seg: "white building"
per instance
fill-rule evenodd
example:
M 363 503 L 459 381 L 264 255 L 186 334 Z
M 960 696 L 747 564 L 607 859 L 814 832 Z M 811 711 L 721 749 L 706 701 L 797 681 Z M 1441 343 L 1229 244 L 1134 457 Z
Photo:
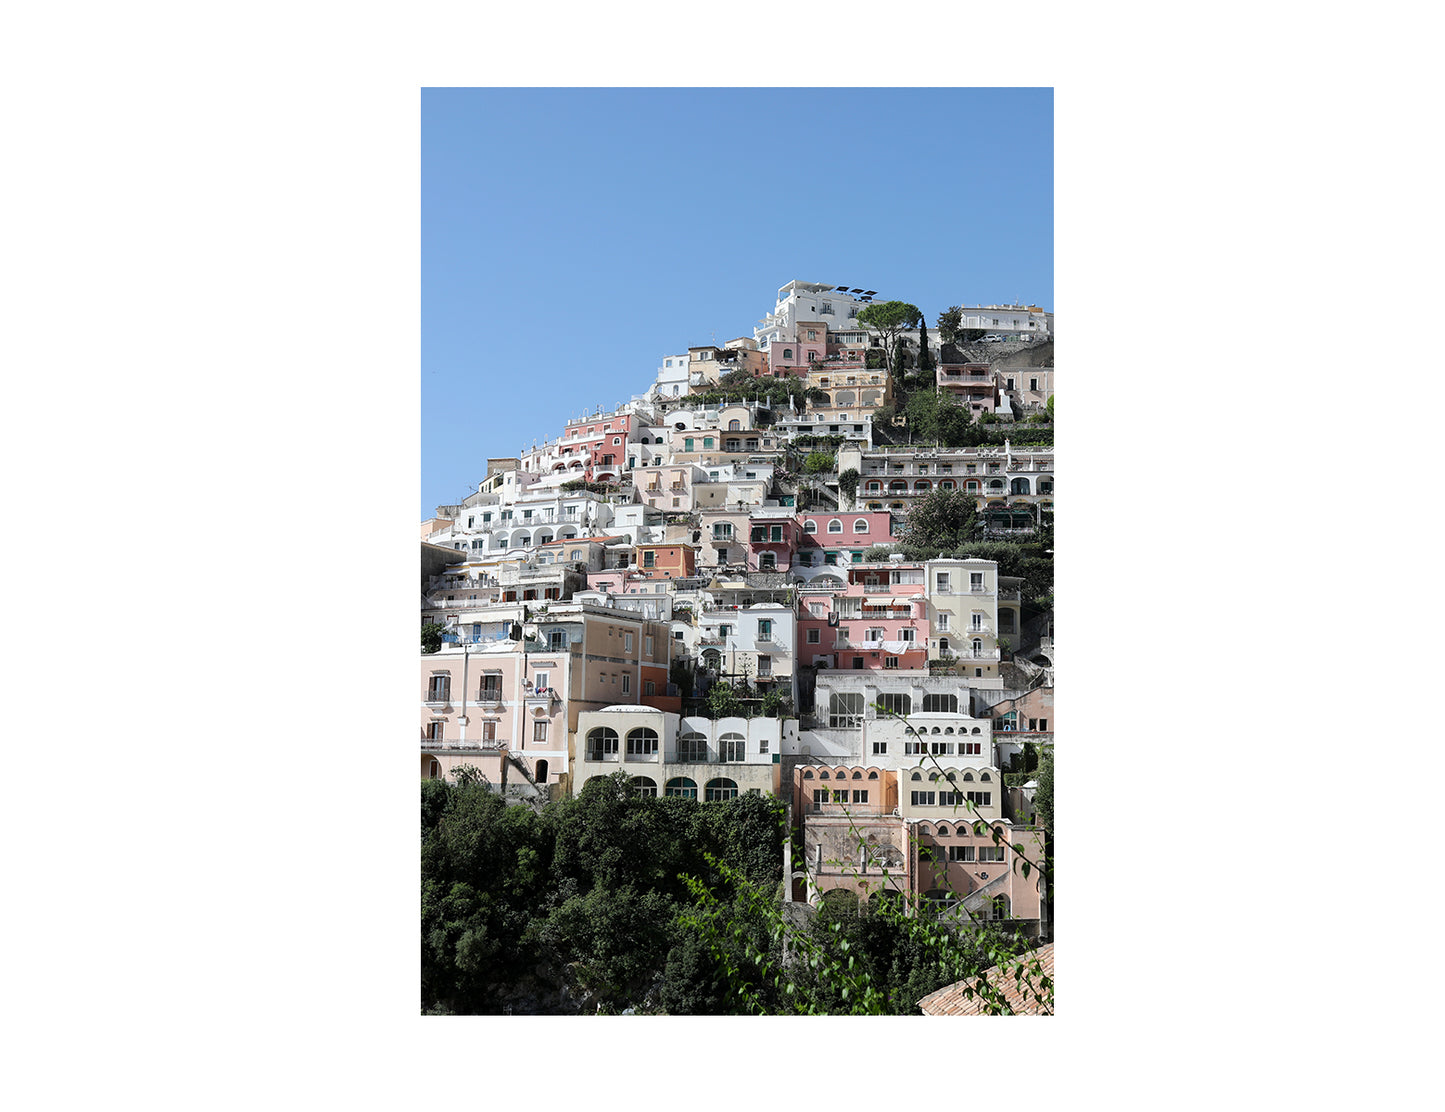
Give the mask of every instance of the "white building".
M 1036 306 L 1016 304 L 962 306 L 960 327 L 966 329 L 984 329 L 1002 336 L 1006 339 L 1027 342 L 1041 342 L 1053 337 L 1053 313 Z
M 866 303 L 857 298 L 864 290 L 853 292 L 839 285 L 798 281 L 794 280 L 779 289 L 774 309 L 765 315 L 754 330 L 754 336 L 760 349 L 766 350 L 771 342 L 780 340 L 795 341 L 797 321 L 802 320 L 818 320 L 828 324 L 830 330 L 846 327 Z

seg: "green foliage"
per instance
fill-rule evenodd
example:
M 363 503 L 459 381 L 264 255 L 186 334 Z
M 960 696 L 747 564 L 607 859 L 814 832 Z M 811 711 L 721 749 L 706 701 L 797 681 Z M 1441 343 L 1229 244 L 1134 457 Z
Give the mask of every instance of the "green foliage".
M 839 492 L 851 499 L 856 495 L 860 474 L 856 468 L 850 468 L 838 473 Z
M 899 341 L 903 332 L 917 324 L 922 318 L 922 313 L 916 306 L 900 301 L 888 301 L 868 305 L 857 314 L 858 323 L 882 333 L 883 350 L 892 352 L 893 374 L 901 375 L 903 366 L 902 354 L 903 350 Z
M 891 554 L 899 550 L 894 546 L 876 545 L 867 549 L 863 555 L 863 562 L 886 562 Z
M 591 779 L 577 798 L 552 802 L 541 810 L 504 803 L 479 776 L 459 784 L 430 780 L 422 784 L 422 1006 L 427 1013 L 494 1014 L 514 1004 L 518 1011 L 619 1012 L 630 1006 L 655 1011 L 659 990 L 667 1011 L 727 1012 L 714 960 L 677 919 L 689 896 L 681 874 L 693 875 L 726 896 L 729 874 L 761 886 L 776 886 L 781 868 L 784 806 L 772 796 L 749 795 L 718 803 L 634 796 L 626 774 Z
M 715 720 L 720 718 L 740 716 L 743 712 L 743 705 L 736 690 L 729 683 L 717 682 L 709 691 L 707 697 L 708 716 Z
M 811 452 L 803 462 L 803 470 L 806 474 L 813 475 L 831 472 L 836 468 L 836 459 L 833 455 L 822 452 Z
M 1055 831 L 1055 824 L 1053 808 L 1054 782 L 1054 761 L 1053 746 L 1048 746 L 1040 759 L 1035 778 L 1038 783 L 1034 800 L 1034 804 L 1039 824 L 1051 833 Z
M 933 443 L 949 447 L 966 446 L 970 440 L 970 410 L 959 404 L 952 396 L 927 389 L 909 393 L 905 407 L 912 439 L 914 443 Z
M 1050 394 L 1046 402 L 1045 409 L 1050 422 L 1054 421 L 1054 395 Z
M 940 553 L 950 555 L 976 535 L 980 529 L 975 496 L 959 491 L 936 490 L 915 502 L 908 515 L 906 531 L 898 546 L 912 559 L 936 558 Z
M 764 715 L 771 718 L 790 717 L 792 712 L 791 700 L 786 691 L 780 687 L 772 687 L 764 694 L 762 702 L 762 710 Z
M 935 367 L 935 362 L 932 356 L 929 344 L 925 319 L 920 314 L 919 323 L 919 355 L 917 365 L 919 370 L 923 372 L 932 372 Z
M 674 659 L 669 666 L 669 682 L 675 685 L 678 689 L 680 694 L 687 696 L 692 694 L 694 689 L 694 673 L 688 662 L 681 659 Z
M 962 308 L 954 305 L 938 315 L 936 323 L 942 343 L 954 342 L 961 328 Z
M 425 654 L 430 654 L 438 652 L 442 643 L 442 635 L 445 629 L 444 625 L 433 622 L 426 622 L 421 627 L 421 651 Z
M 880 369 L 885 365 L 884 353 L 882 349 L 870 347 L 865 352 L 865 369 Z

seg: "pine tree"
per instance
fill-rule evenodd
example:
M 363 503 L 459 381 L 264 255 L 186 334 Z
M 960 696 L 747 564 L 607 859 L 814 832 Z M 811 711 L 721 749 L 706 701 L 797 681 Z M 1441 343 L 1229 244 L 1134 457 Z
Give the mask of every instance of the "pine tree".
M 930 351 L 926 325 L 926 321 L 920 315 L 919 324 L 919 340 L 920 352 L 918 360 L 918 370 L 923 373 L 934 369 L 935 363 Z

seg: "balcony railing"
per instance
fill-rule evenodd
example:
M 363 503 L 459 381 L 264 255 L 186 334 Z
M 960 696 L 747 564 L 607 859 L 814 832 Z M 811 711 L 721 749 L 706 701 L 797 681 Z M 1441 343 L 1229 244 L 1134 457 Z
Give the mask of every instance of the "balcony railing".
M 468 739 L 464 741 L 454 738 L 447 739 L 421 739 L 421 749 L 427 751 L 450 750 L 466 750 L 495 751 L 508 747 L 508 742 L 504 739 Z

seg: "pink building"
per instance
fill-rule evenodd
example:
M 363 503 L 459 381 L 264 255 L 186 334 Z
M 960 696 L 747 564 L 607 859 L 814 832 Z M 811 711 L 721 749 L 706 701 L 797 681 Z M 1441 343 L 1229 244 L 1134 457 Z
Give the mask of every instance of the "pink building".
M 749 520 L 749 539 L 747 549 L 747 564 L 750 569 L 785 571 L 793 565 L 794 557 L 803 529 L 796 518 L 790 517 L 752 515 Z
M 804 566 L 861 564 L 863 555 L 870 546 L 892 544 L 892 515 L 886 511 L 848 513 L 809 512 L 796 515 L 802 531 L 799 541 L 797 562 Z
M 949 394 L 959 403 L 968 407 L 974 412 L 994 412 L 999 406 L 999 389 L 990 365 L 986 363 L 941 363 L 936 372 L 936 384 L 940 390 Z

